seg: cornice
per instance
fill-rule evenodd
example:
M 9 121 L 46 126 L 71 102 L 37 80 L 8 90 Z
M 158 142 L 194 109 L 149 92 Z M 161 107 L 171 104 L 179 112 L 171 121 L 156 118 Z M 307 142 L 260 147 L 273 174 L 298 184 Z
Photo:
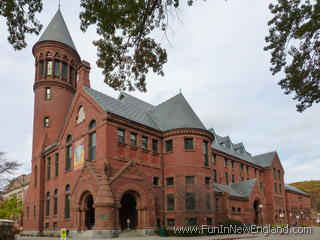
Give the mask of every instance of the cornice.
M 39 87 L 42 86 L 54 86 L 64 88 L 68 90 L 74 94 L 76 91 L 73 87 L 66 83 L 60 81 L 54 80 L 38 80 L 40 81 L 36 81 L 33 87 L 34 90 Z
M 203 137 L 209 138 L 212 142 L 213 141 L 213 137 L 211 133 L 209 131 L 200 129 L 184 128 L 182 129 L 176 129 L 165 131 L 163 137 L 164 135 L 164 138 L 181 135 L 197 135 Z

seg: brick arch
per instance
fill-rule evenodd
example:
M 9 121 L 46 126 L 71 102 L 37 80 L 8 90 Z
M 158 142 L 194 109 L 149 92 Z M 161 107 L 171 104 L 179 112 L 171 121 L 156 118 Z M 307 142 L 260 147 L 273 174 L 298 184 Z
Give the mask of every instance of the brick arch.
M 80 207 L 82 203 L 84 198 L 88 193 L 92 194 L 95 203 L 96 201 L 96 192 L 94 188 L 91 184 L 86 183 L 86 184 L 77 185 L 77 189 L 75 189 L 73 196 L 72 196 L 76 205 Z
M 144 207 L 148 206 L 150 202 L 154 202 L 154 196 L 149 194 L 149 198 L 151 197 L 152 199 L 148 199 L 148 196 L 144 189 L 138 185 L 133 183 L 128 183 L 119 188 L 117 192 L 114 197 L 115 202 L 117 207 L 120 207 L 121 205 L 120 201 L 125 192 L 129 191 L 133 191 L 138 193 L 140 196 L 140 206 L 138 207 Z

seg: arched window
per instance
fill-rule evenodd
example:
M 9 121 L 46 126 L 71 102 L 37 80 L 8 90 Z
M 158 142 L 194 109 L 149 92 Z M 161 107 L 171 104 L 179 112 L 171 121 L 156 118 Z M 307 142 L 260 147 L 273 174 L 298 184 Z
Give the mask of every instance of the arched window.
M 72 153 L 72 146 L 71 142 L 72 140 L 72 136 L 70 135 L 68 135 L 66 141 L 70 144 L 66 146 L 66 154 L 65 169 L 67 171 L 71 169 Z
M 91 120 L 91 122 L 89 124 L 89 129 L 92 129 L 96 127 L 96 121 L 95 120 Z
M 78 124 L 85 120 L 85 111 L 83 106 L 80 106 L 78 110 L 76 121 L 77 123 Z
M 72 140 L 72 135 L 69 134 L 66 139 L 66 142 L 71 142 Z
M 231 211 L 234 212 L 236 211 L 235 207 L 232 207 Z
M 34 205 L 33 214 L 34 219 L 36 216 L 36 205 Z
M 53 213 L 55 217 L 57 215 L 58 211 L 58 191 L 59 190 L 55 189 L 54 194 L 54 208 L 53 209 L 54 213 Z
M 94 131 L 89 134 L 89 160 L 92 161 L 96 159 L 96 132 Z M 89 125 L 89 129 L 94 129 L 96 126 L 96 121 L 94 120 L 92 120 Z
M 46 216 L 49 216 L 50 214 L 50 192 L 47 192 L 46 197 Z
M 31 208 L 27 207 L 27 218 L 31 217 L 30 216 L 30 209 Z
M 65 217 L 64 215 L 65 219 L 69 219 L 70 217 L 70 186 L 68 183 L 65 188 Z
M 238 207 L 237 212 L 240 213 L 241 213 L 241 209 L 242 208 Z

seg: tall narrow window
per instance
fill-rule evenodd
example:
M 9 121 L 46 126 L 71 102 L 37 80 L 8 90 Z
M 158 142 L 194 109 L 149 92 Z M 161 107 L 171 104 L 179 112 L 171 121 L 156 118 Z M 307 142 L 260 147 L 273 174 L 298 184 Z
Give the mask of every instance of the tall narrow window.
M 51 167 L 51 158 L 49 158 L 51 157 L 47 158 L 47 179 L 50 179 Z
M 146 136 L 142 136 L 141 141 L 141 145 L 143 149 L 148 149 L 148 138 Z
M 72 84 L 74 81 L 74 69 L 71 65 L 70 67 L 69 74 L 69 82 Z
M 196 202 L 195 193 L 194 193 L 188 192 L 190 193 L 186 193 L 186 210 L 195 210 L 196 208 Z
M 206 193 L 205 198 L 205 202 L 206 208 L 207 210 L 211 210 L 211 194 L 210 193 Z
M 35 219 L 36 215 L 36 206 L 34 204 L 33 212 L 33 216 Z
M 43 124 L 44 127 L 49 127 L 50 121 L 49 117 L 44 117 Z
M 184 138 L 184 149 L 187 150 L 193 150 L 193 138 Z
M 232 174 L 232 183 L 235 183 L 235 176 L 236 175 Z
M 35 172 L 34 175 L 34 185 L 36 188 L 37 184 L 38 176 L 37 166 L 35 166 L 34 171 Z
M 173 211 L 175 208 L 174 194 L 167 194 L 167 211 Z
M 244 169 L 244 164 L 241 164 L 240 166 L 240 170 L 243 171 Z
M 135 133 L 130 133 L 130 142 L 131 146 L 135 146 L 133 147 L 137 146 L 137 134 Z
M 226 157 L 224 160 L 224 166 L 227 167 L 228 165 L 228 159 Z
M 50 87 L 46 87 L 45 92 L 45 100 L 50 100 L 51 98 L 51 88 Z
M 66 185 L 65 190 L 65 207 L 64 211 L 65 209 L 64 213 L 65 213 L 64 215 L 65 219 L 69 219 L 70 217 L 70 185 L 68 185 L 70 184 Z
M 154 152 L 158 152 L 158 140 L 154 139 L 152 139 L 152 149 Z
M 59 153 L 56 153 L 55 156 L 55 176 L 58 176 L 59 174 Z
M 205 185 L 210 185 L 210 179 L 211 181 L 210 177 L 205 177 Z
M 273 170 L 274 179 L 276 179 L 276 169 L 274 167 Z
M 63 62 L 62 65 L 62 77 L 63 79 L 67 79 L 67 63 Z
M 234 168 L 234 160 L 231 160 L 231 166 L 233 170 Z
M 204 161 L 204 165 L 207 166 L 209 165 L 208 160 L 208 143 L 207 141 L 203 141 L 203 147 Z
M 53 212 L 54 216 L 56 216 L 58 212 L 58 191 L 59 190 L 55 189 L 54 194 L 54 205 Z
M 65 170 L 67 171 L 71 169 L 72 152 L 72 145 L 68 145 L 66 148 L 66 159 Z
M 274 192 L 278 193 L 276 192 L 278 192 L 277 187 L 277 183 L 274 183 Z
M 54 76 L 60 76 L 60 70 L 61 62 L 56 60 L 54 62 Z
M 172 152 L 173 150 L 173 140 L 169 140 L 165 141 L 165 152 Z
M 96 159 L 96 132 L 93 132 L 89 134 L 89 160 L 92 161 Z
M 278 179 L 281 180 L 281 172 L 279 168 L 278 171 Z
M 45 74 L 44 61 L 40 61 L 39 64 L 39 72 L 40 76 L 44 76 Z
M 27 218 L 31 217 L 30 216 L 30 209 L 31 208 L 27 207 Z
M 216 184 L 217 182 L 217 170 L 215 169 L 213 169 L 213 180 Z
M 52 75 L 52 60 L 48 60 L 47 63 L 47 75 Z
M 195 177 L 193 176 L 185 176 L 185 183 L 189 185 L 195 184 Z
M 118 129 L 118 142 L 125 143 L 125 130 L 123 129 Z
M 46 216 L 49 216 L 50 214 L 50 192 L 47 192 L 46 197 L 46 210 L 45 213 L 46 211 Z
M 279 184 L 279 192 L 282 193 L 282 184 Z
M 227 171 L 225 174 L 225 181 L 228 186 L 229 183 L 229 179 Z

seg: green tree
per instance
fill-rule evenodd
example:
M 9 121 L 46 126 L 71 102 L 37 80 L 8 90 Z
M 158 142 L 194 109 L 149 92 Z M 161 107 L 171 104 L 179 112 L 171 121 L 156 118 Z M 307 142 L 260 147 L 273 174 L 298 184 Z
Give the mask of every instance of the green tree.
M 277 0 L 275 4 L 270 4 L 269 8 L 274 17 L 267 23 L 270 27 L 269 34 L 265 39 L 268 45 L 263 49 L 271 51 L 271 71 L 274 74 L 284 71 L 284 78 L 280 80 L 278 84 L 283 88 L 285 94 L 294 94 L 294 100 L 298 100 L 297 111 L 302 112 L 313 104 L 320 102 L 320 15 L 320 1 L 300 0 Z
M 146 76 L 150 69 L 155 73 L 162 76 L 164 75 L 163 66 L 167 61 L 167 55 L 166 50 L 151 36 L 155 31 L 159 31 L 165 34 L 170 22 L 180 6 L 180 0 L 138 0 L 134 1 L 122 0 L 81 0 L 80 3 L 82 10 L 80 14 L 81 26 L 81 30 L 85 32 L 89 26 L 94 25 L 100 38 L 92 43 L 97 47 L 98 53 L 97 66 L 103 69 L 104 79 L 105 83 L 116 90 L 127 90 L 132 91 L 136 89 L 146 92 Z M 0 3 L 0 15 L 4 16 L 7 20 L 8 29 L 9 35 L 8 40 L 15 50 L 19 50 L 26 47 L 25 36 L 26 33 L 39 34 L 42 26 L 35 18 L 35 14 L 41 12 L 42 8 L 42 0 L 7 0 Z M 184 0 L 183 2 L 191 6 L 195 0 Z
M 7 200 L 0 205 L 0 218 L 4 219 L 8 219 L 17 220 L 23 215 L 23 203 L 15 194 L 11 199 Z

